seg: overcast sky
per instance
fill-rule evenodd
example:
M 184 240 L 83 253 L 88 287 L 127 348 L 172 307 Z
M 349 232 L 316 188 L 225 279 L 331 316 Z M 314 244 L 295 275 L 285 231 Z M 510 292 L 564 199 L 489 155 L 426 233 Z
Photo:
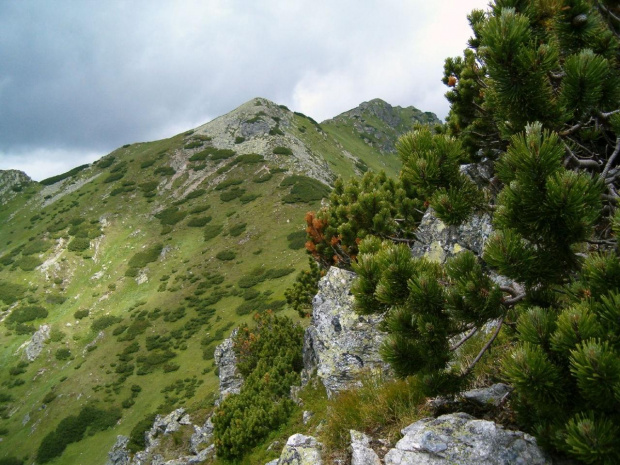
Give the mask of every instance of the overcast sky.
M 443 120 L 448 110 L 441 81 L 444 58 L 461 54 L 471 33 L 465 16 L 474 8 L 485 8 L 489 0 L 287 0 L 143 0 L 54 0 L 0 0 L 0 169 L 21 169 L 37 181 L 95 160 L 123 144 L 165 138 L 197 126 L 231 110 L 253 97 L 264 97 L 322 121 L 376 97 L 395 105 L 410 106 L 435 113 Z

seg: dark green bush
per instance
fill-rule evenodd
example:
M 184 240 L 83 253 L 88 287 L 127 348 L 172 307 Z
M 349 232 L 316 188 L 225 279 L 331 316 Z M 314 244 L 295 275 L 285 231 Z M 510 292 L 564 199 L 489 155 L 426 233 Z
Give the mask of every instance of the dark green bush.
M 155 262 L 159 257 L 163 248 L 163 244 L 158 243 L 144 250 L 133 255 L 131 259 L 129 260 L 128 265 L 131 268 L 142 268 L 146 266 L 150 263 Z
M 287 235 L 288 247 L 293 250 L 298 250 L 304 248 L 305 244 L 307 240 L 307 233 L 304 231 L 297 231 Z
M 178 207 L 174 206 L 163 210 L 154 216 L 159 219 L 162 225 L 174 225 L 184 219 L 187 215 L 187 211 L 180 211 Z
M 56 359 L 61 361 L 68 360 L 71 356 L 71 352 L 69 349 L 65 348 L 59 348 L 55 353 L 55 357 Z
M 285 187 L 293 185 L 289 194 L 283 197 L 283 201 L 286 203 L 306 203 L 320 200 L 328 195 L 331 190 L 328 186 L 312 178 L 300 175 L 294 175 L 286 178 L 282 181 L 281 186 Z
M 159 174 L 162 176 L 168 176 L 173 175 L 177 172 L 172 167 L 168 166 L 161 166 L 163 167 L 159 167 L 154 170 L 154 174 Z
M 230 226 L 228 231 L 228 235 L 235 237 L 236 237 L 242 234 L 246 229 L 247 223 L 237 223 L 237 224 Z
M 68 245 L 67 247 L 69 251 L 77 252 L 81 252 L 90 248 L 90 241 L 88 238 L 74 237 Z
M 267 172 L 263 174 L 256 175 L 252 178 L 252 182 L 257 183 L 263 183 L 268 181 L 273 177 L 272 173 L 268 172 Z
M 94 332 L 98 332 L 107 328 L 113 325 L 122 321 L 122 318 L 116 316 L 110 315 L 105 315 L 100 317 L 99 317 L 94 320 L 91 325 L 91 330 Z
M 157 159 L 150 159 L 145 161 L 140 164 L 140 168 L 143 169 L 147 168 L 155 164 L 156 160 Z
M 221 225 L 207 225 L 204 230 L 204 237 L 205 241 L 207 241 L 219 235 L 223 230 L 223 226 Z
M 210 207 L 211 206 L 207 204 L 203 204 L 197 206 L 191 210 L 190 210 L 189 214 L 196 214 L 201 213 L 209 209 Z
M 217 149 L 212 152 L 212 153 L 210 158 L 215 161 L 227 159 L 232 157 L 237 154 L 234 150 L 228 149 Z
M 24 461 L 15 457 L 11 456 L 7 457 L 0 458 L 0 465 L 24 465 Z
M 262 155 L 254 153 L 249 153 L 251 154 L 243 154 L 237 157 L 234 161 L 235 163 L 240 165 L 245 164 L 250 164 L 261 163 L 265 161 L 264 157 Z
M 134 453 L 145 449 L 146 445 L 146 440 L 145 433 L 151 429 L 153 425 L 156 415 L 157 414 L 153 413 L 148 415 L 136 424 L 132 430 L 129 437 L 128 449 Z
M 32 256 L 24 256 L 18 260 L 17 260 L 16 264 L 24 271 L 32 271 L 43 263 L 38 257 Z
M 79 320 L 89 316 L 89 312 L 90 313 L 88 309 L 82 309 L 84 310 L 79 310 L 74 313 L 74 317 Z
M 289 397 L 290 386 L 298 381 L 302 363 L 301 351 L 303 338 L 303 329 L 288 319 L 267 314 L 257 318 L 257 327 L 250 329 L 245 325 L 241 327 L 234 341 L 234 346 L 238 359 L 238 366 L 245 379 L 240 393 L 229 396 L 218 406 L 213 416 L 214 428 L 214 440 L 218 456 L 230 460 L 238 460 L 269 433 L 288 420 L 288 416 L 294 408 L 294 404 Z
M 255 200 L 261 196 L 258 194 L 245 194 L 238 198 L 242 204 L 245 204 Z
M 29 306 L 25 307 L 21 307 L 14 310 L 11 313 L 6 319 L 7 323 L 13 324 L 14 323 L 23 323 L 32 321 L 36 319 L 44 318 L 48 316 L 48 311 L 44 308 L 40 306 Z
M 286 155 L 293 155 L 293 151 L 289 148 L 288 147 L 278 146 L 273 149 L 273 153 L 275 154 Z
M 190 142 L 185 145 L 184 144 L 184 149 L 192 149 L 200 147 L 204 145 L 204 142 L 200 141 L 194 141 Z
M 103 183 L 111 183 L 118 180 L 122 179 L 126 173 L 123 171 L 119 172 L 117 172 L 109 174 L 108 176 L 103 179 Z
M 235 259 L 236 257 L 236 253 L 232 250 L 223 250 L 225 251 L 221 251 L 216 254 L 216 258 L 223 261 L 230 261 Z
M 36 458 L 37 462 L 42 463 L 46 463 L 61 455 L 69 444 L 80 441 L 86 434 L 90 435 L 114 426 L 121 417 L 119 409 L 103 410 L 91 405 L 83 407 L 78 416 L 69 416 L 60 421 L 56 429 L 44 437 L 37 451 Z
M 189 200 L 200 197 L 206 193 L 206 190 L 204 189 L 196 189 L 194 190 L 185 196 L 185 199 Z
M 243 183 L 243 179 L 227 179 L 227 180 L 220 182 L 215 188 L 215 190 L 224 190 L 232 186 L 239 185 Z
M 31 255 L 46 252 L 51 246 L 51 242 L 41 239 L 35 239 L 27 244 L 22 250 L 22 255 Z
M 245 138 L 241 136 L 236 136 L 235 139 L 235 144 L 239 144 L 244 142 L 245 140 Z
M 220 195 L 220 199 L 224 202 L 228 202 L 240 197 L 244 195 L 245 191 L 245 189 L 237 188 L 236 187 L 232 189 L 221 194 Z
M 76 167 L 65 173 L 48 178 L 44 179 L 45 180 L 40 181 L 40 184 L 48 186 L 73 176 L 83 170 L 89 167 L 91 165 L 85 164 L 80 166 Z M 98 166 L 103 168 L 100 163 Z M 112 164 L 114 160 L 112 157 Z
M 187 224 L 190 227 L 202 227 L 209 223 L 212 219 L 210 215 L 205 217 L 195 217 L 190 219 Z

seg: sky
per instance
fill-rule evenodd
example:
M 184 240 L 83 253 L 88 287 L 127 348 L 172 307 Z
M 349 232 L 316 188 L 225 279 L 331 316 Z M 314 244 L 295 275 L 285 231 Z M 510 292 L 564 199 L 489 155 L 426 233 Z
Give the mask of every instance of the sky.
M 0 0 L 0 169 L 20 169 L 37 181 L 93 161 L 124 144 L 166 138 L 200 125 L 230 111 L 254 97 L 263 97 L 322 121 L 378 97 L 393 105 L 413 106 L 445 118 L 449 108 L 444 96 L 447 89 L 441 82 L 444 58 L 461 55 L 471 34 L 466 16 L 473 8 L 486 9 L 489 0 L 260 0 L 104 0 Z

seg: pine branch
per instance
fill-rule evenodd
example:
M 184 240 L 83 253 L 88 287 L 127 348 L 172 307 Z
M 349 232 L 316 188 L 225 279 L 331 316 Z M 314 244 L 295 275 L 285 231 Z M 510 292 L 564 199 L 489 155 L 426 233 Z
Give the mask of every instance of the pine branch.
M 576 156 L 567 144 L 563 142 L 565 148 L 569 156 L 570 160 L 578 164 L 578 166 L 585 168 L 589 168 L 594 169 L 598 171 L 600 168 L 599 164 L 595 160 L 587 159 L 581 159 Z
M 576 132 L 584 126 L 588 124 L 592 121 L 592 117 L 588 121 L 584 122 L 580 122 L 567 129 L 564 131 L 560 132 L 561 137 L 562 136 L 567 136 L 572 134 Z
M 618 137 L 616 141 L 616 145 L 614 151 L 608 160 L 602 173 L 602 178 L 605 179 L 613 163 L 620 152 L 620 137 Z
M 459 342 L 449 348 L 450 351 L 454 351 L 457 349 L 469 339 L 478 331 L 478 327 L 475 327 L 470 330 L 470 332 L 465 335 Z
M 494 341 L 497 337 L 503 325 L 504 317 L 501 317 L 498 322 L 497 328 L 496 329 L 492 336 L 469 366 L 463 375 L 466 376 L 473 370 L 475 366 L 480 360 L 484 354 L 490 347 Z
M 598 115 L 601 119 L 605 120 L 609 119 L 609 117 L 615 114 L 620 113 L 620 109 L 618 109 L 613 111 L 605 113 L 600 112 Z
M 504 305 L 510 307 L 523 300 L 527 295 L 526 293 L 521 293 L 509 299 L 505 299 L 503 302 Z

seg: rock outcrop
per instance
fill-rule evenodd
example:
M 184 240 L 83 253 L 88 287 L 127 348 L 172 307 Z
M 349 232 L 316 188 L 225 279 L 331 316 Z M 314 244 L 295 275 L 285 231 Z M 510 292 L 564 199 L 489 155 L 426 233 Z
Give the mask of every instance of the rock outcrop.
M 354 430 L 350 430 L 351 442 L 351 465 L 381 465 L 382 463 L 378 455 L 370 446 L 371 438 L 360 432 Z
M 277 465 L 323 465 L 321 451 L 322 445 L 313 437 L 300 434 L 295 434 L 288 439 L 277 462 Z M 275 463 L 273 461 L 269 463 Z
M 234 344 L 233 340 L 237 333 L 237 329 L 235 329 L 228 338 L 216 347 L 214 354 L 214 359 L 218 368 L 219 378 L 219 400 L 215 403 L 219 404 L 227 395 L 239 393 L 244 380 L 237 368 L 237 364 L 236 355 L 233 348 Z
M 28 361 L 31 362 L 35 360 L 39 356 L 43 350 L 46 342 L 50 337 L 50 326 L 46 324 L 40 326 L 38 330 L 33 334 L 30 341 L 25 349 L 25 354 Z
M 108 454 L 108 460 L 105 465 L 130 465 L 131 461 L 131 457 L 130 453 L 127 448 L 129 442 L 129 438 L 123 435 L 119 435 L 116 442 Z
M 541 451 L 533 437 L 520 431 L 509 431 L 490 421 L 476 419 L 464 413 L 456 413 L 433 418 L 422 419 L 402 430 L 404 436 L 384 458 L 385 465 L 445 465 L 458 463 L 460 465 L 541 465 L 551 463 Z
M 329 397 L 340 391 L 358 383 L 362 372 L 369 371 L 389 373 L 389 366 L 380 358 L 379 349 L 384 336 L 377 328 L 382 316 L 372 315 L 359 315 L 353 310 L 354 298 L 349 291 L 355 274 L 333 266 L 319 282 L 319 290 L 313 301 L 312 323 L 306 330 L 304 341 L 304 375 L 305 380 L 315 369 L 319 378 L 326 388 Z
M 0 170 L 0 205 L 4 204 L 14 197 L 28 185 L 34 182 L 26 173 L 18 170 Z
M 429 208 L 425 213 L 416 232 L 417 241 L 412 245 L 412 256 L 417 257 L 425 257 L 429 260 L 444 263 L 450 257 L 466 249 L 471 251 L 479 257 L 482 253 L 484 246 L 493 231 L 490 215 L 486 214 L 475 214 L 466 222 L 458 226 L 449 226 L 442 222 L 436 215 L 433 209 Z

